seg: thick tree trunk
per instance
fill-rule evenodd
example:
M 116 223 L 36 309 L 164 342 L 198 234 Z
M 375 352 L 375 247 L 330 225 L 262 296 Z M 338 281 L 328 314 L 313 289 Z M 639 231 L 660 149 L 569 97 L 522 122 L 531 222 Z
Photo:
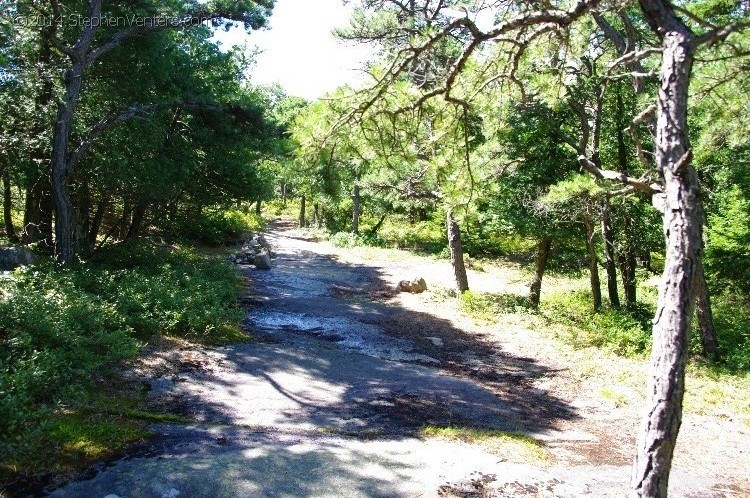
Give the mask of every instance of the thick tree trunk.
M 304 228 L 306 225 L 306 196 L 303 194 L 301 197 L 301 199 L 299 217 L 298 223 L 300 228 Z
M 593 300 L 594 311 L 597 312 L 601 309 L 602 302 L 601 285 L 598 270 L 598 259 L 596 253 L 594 242 L 594 224 L 592 219 L 587 215 L 584 219 L 584 223 L 586 231 L 586 246 L 588 254 L 590 277 L 590 282 Z
M 19 242 L 19 238 L 14 227 L 12 217 L 12 192 L 8 170 L 6 166 L 3 171 L 2 175 L 3 187 L 3 210 L 4 222 L 6 234 L 10 242 L 14 244 Z
M 536 250 L 535 267 L 535 274 L 530 286 L 530 294 L 529 298 L 531 305 L 536 309 L 539 305 L 543 277 L 546 270 L 548 260 L 551 248 L 551 239 L 546 235 L 541 238 Z
M 689 329 L 695 301 L 696 274 L 701 263 L 702 222 L 698 176 L 691 164 L 687 117 L 688 91 L 695 47 L 693 35 L 675 14 L 670 3 L 665 0 L 638 0 L 652 30 L 660 37 L 663 49 L 657 110 L 657 128 L 655 150 L 658 169 L 664 178 L 663 221 L 666 244 L 665 265 L 653 327 L 652 366 L 648 382 L 646 411 L 638 439 L 636 456 L 633 467 L 632 485 L 633 495 L 640 497 L 666 497 L 673 453 L 681 423 Z
M 353 190 L 352 200 L 353 200 L 352 226 L 352 234 L 358 234 L 359 232 L 360 204 L 360 187 L 355 183 Z
M 610 206 L 609 199 L 605 198 L 601 217 L 602 227 L 602 232 L 607 273 L 607 285 L 610 304 L 615 308 L 619 308 L 620 304 L 617 280 L 617 276 L 614 235 L 610 217 Z
M 148 203 L 144 201 L 140 201 L 136 206 L 133 211 L 132 220 L 125 239 L 129 240 L 136 237 L 140 234 L 145 217 L 148 207 Z
M 50 187 L 49 178 L 45 176 L 39 179 L 38 183 L 26 191 L 26 198 L 24 212 L 23 230 L 22 237 L 24 243 L 29 244 L 42 241 L 47 247 L 52 248 L 54 243 L 53 236 L 53 207 Z
M 698 267 L 696 273 L 696 314 L 698 321 L 703 356 L 711 361 L 716 361 L 719 355 L 718 350 L 718 342 L 715 329 L 713 323 L 713 318 L 711 306 L 709 290 L 701 263 Z
M 463 251 L 460 230 L 459 226 L 454 217 L 451 210 L 447 208 L 447 232 L 452 264 L 458 292 L 462 293 L 469 290 L 468 280 L 465 267 Z
M 38 140 L 31 153 L 33 162 L 39 165 L 37 171 L 32 172 L 31 186 L 27 190 L 22 234 L 23 242 L 27 244 L 43 241 L 44 245 L 51 249 L 54 244 L 53 233 L 53 206 L 51 196 L 50 169 L 50 157 L 49 142 L 45 140 Z M 54 97 L 54 85 L 52 79 L 54 72 L 50 70 L 52 59 L 52 52 L 51 41 L 56 35 L 57 26 L 53 24 L 43 29 L 37 66 L 37 78 L 41 83 L 39 92 L 35 101 L 35 110 L 37 119 L 32 132 L 40 137 L 44 136 L 51 126 L 48 117 L 48 112 Z
M 258 199 L 256 203 L 255 211 L 256 215 L 260 216 L 262 212 L 262 199 Z
M 69 182 L 72 174 L 72 166 L 69 159 L 69 143 L 73 120 L 82 88 L 82 80 L 85 67 L 84 61 L 78 59 L 66 73 L 65 78 L 65 93 L 59 105 L 54 131 L 51 173 L 52 191 L 55 208 L 55 253 L 58 260 L 65 264 L 72 262 L 75 256 L 74 247 L 74 215 L 69 186 Z
M 378 222 L 369 230 L 369 234 L 372 236 L 376 236 L 381 227 L 385 220 L 387 215 L 383 214 L 380 218 Z

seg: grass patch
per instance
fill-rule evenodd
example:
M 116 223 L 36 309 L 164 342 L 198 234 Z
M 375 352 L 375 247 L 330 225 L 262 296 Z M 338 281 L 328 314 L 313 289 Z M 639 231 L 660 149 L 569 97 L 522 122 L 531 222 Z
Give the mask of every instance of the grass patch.
M 2 446 L 6 452 L 0 465 L 0 478 L 7 480 L 20 476 L 29 476 L 43 474 L 67 474 L 87 466 L 96 461 L 117 456 L 125 447 L 145 441 L 151 436 L 147 426 L 154 423 L 190 423 L 189 419 L 173 414 L 151 412 L 140 407 L 145 403 L 146 393 L 126 389 L 131 386 L 122 386 L 120 394 L 104 386 L 98 389 L 91 385 L 86 398 L 71 406 L 59 407 L 54 411 L 48 412 L 36 424 L 28 426 L 21 439 L 17 439 L 14 446 Z M 102 390 L 109 391 L 103 395 Z
M 501 319 L 503 315 L 521 313 L 527 313 L 531 308 L 531 304 L 527 296 L 523 296 L 511 293 L 479 293 L 468 290 L 460 295 L 460 306 L 463 311 L 475 319 L 479 319 L 491 323 L 495 323 Z
M 536 461 L 544 461 L 549 458 L 549 454 L 539 441 L 525 434 L 518 432 L 455 426 L 435 426 L 429 425 L 421 428 L 420 435 L 424 438 L 434 438 L 452 441 L 459 441 L 471 444 L 477 444 L 511 461 L 521 462 Z

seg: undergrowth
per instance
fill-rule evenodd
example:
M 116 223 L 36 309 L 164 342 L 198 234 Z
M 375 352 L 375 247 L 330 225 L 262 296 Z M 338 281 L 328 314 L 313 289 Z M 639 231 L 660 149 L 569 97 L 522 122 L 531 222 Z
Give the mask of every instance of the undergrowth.
M 249 232 L 257 232 L 263 230 L 266 225 L 265 220 L 247 207 L 241 209 L 221 210 L 206 210 L 199 215 L 168 224 L 167 232 L 180 239 L 216 246 L 222 245 L 235 244 L 241 241 L 244 235 Z
M 144 241 L 105 248 L 91 260 L 63 268 L 48 262 L 3 274 L 0 283 L 0 433 L 5 435 L 0 442 L 0 459 L 4 475 L 29 471 L 29 454 L 40 461 L 47 461 L 39 454 L 74 455 L 92 456 L 97 453 L 99 439 L 106 447 L 118 447 L 122 441 L 138 440 L 142 435 L 136 412 L 105 413 L 101 410 L 89 410 L 92 399 L 106 375 L 121 361 L 135 356 L 145 341 L 160 335 L 182 336 L 197 341 L 212 342 L 241 335 L 238 325 L 243 315 L 237 301 L 238 277 L 229 263 L 185 249 L 163 248 Z M 81 432 L 85 425 L 103 434 L 84 436 L 95 442 L 66 443 L 72 432 Z

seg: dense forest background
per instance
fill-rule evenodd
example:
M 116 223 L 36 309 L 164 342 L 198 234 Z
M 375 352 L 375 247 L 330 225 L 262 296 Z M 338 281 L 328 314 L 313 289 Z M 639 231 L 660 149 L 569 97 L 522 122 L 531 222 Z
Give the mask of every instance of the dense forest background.
M 234 25 L 252 31 L 263 27 L 272 11 L 273 1 L 22 1 L 0 3 L 0 168 L 3 204 L 3 265 L 35 262 L 0 276 L 0 432 L 13 436 L 3 440 L 3 471 L 9 475 L 45 468 L 39 449 L 83 428 L 78 418 L 60 415 L 60 407 L 79 406 L 86 413 L 101 413 L 101 390 L 90 387 L 97 371 L 135 354 L 143 343 L 165 333 L 228 342 L 240 336 L 236 273 L 208 247 L 231 246 L 264 226 L 263 216 L 289 215 L 341 246 L 369 245 L 410 249 L 452 260 L 457 292 L 468 309 L 521 309 L 590 327 L 590 342 L 625 355 L 644 355 L 650 348 L 658 294 L 649 281 L 669 267 L 662 219 L 670 187 L 658 151 L 664 83 L 663 55 L 668 48 L 645 3 L 596 6 L 597 2 L 477 5 L 473 1 L 360 1 L 350 26 L 336 32 L 342 40 L 378 46 L 378 57 L 367 65 L 373 84 L 365 88 L 342 87 L 314 103 L 288 96 L 279 88 L 259 88 L 247 82 L 252 63 L 241 49 L 222 51 L 212 40 L 214 29 Z M 697 312 L 688 346 L 690 360 L 721 376 L 746 378 L 750 369 L 750 81 L 747 1 L 697 0 L 679 3 L 671 12 L 696 38 L 686 115 L 689 132 L 684 160 L 699 182 L 700 257 L 692 272 L 688 310 Z M 504 258 L 522 262 L 530 273 L 527 296 L 473 294 L 465 268 Z M 560 297 L 552 291 L 545 309 L 545 273 L 588 278 L 590 288 Z M 170 21 L 131 27 L 72 23 L 71 13 L 92 19 L 133 15 Z M 101 430 L 126 440 L 143 428 L 122 423 Z

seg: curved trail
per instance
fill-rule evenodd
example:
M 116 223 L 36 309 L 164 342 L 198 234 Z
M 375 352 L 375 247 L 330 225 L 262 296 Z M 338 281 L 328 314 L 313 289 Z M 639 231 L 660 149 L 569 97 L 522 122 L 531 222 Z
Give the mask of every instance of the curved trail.
M 149 454 L 112 463 L 90 479 L 70 483 L 51 494 L 58 497 L 199 497 L 386 496 L 623 496 L 629 476 L 628 466 L 569 466 L 561 462 L 514 463 L 478 445 L 419 438 L 419 429 L 427 425 L 521 431 L 544 441 L 587 441 L 591 434 L 561 434 L 555 429 L 557 421 L 576 419 L 575 410 L 561 401 L 529 388 L 525 380 L 550 372 L 545 366 L 487 348 L 436 318 L 401 308 L 394 301 L 379 298 L 389 286 L 379 267 L 344 264 L 289 228 L 277 225 L 267 236 L 278 255 L 271 272 L 243 268 L 253 284 L 247 323 L 256 340 L 209 351 L 210 368 L 187 370 L 175 376 L 150 379 L 153 397 L 174 399 L 198 422 L 193 426 L 159 425 Z M 493 389 L 475 372 L 469 376 L 457 369 L 460 353 L 438 346 L 444 340 L 434 337 L 438 328 L 446 342 L 452 334 L 492 361 L 492 385 L 508 384 L 506 389 Z M 672 496 L 709 496 L 712 485 L 677 471 L 673 479 Z M 393 321 L 414 329 L 401 336 L 393 330 Z

